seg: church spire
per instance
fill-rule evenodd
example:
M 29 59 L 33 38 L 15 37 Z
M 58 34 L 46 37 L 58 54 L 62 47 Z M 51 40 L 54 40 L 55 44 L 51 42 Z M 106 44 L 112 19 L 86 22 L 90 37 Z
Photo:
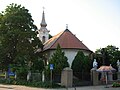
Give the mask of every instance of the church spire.
M 46 27 L 47 25 L 45 21 L 44 6 L 43 8 L 42 19 L 42 20 L 40 24 L 41 26 L 39 30 L 38 29 L 39 38 L 42 42 L 44 44 L 49 38 L 49 29 L 48 31 Z
M 43 27 L 46 27 L 47 25 L 45 21 L 45 19 L 44 8 L 43 9 L 42 20 L 40 24 L 42 28 Z

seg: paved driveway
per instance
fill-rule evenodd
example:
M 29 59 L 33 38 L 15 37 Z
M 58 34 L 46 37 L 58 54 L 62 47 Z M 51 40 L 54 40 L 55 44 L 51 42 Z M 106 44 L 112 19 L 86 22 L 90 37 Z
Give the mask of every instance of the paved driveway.
M 119 88 L 114 88 L 110 86 L 112 85 L 109 85 L 109 88 L 105 88 L 105 86 L 86 86 L 82 87 L 70 88 L 66 89 L 68 88 L 56 89 L 49 89 L 39 88 L 35 88 L 23 86 L 15 85 L 4 85 L 0 84 L 0 90 L 120 90 L 120 86 Z

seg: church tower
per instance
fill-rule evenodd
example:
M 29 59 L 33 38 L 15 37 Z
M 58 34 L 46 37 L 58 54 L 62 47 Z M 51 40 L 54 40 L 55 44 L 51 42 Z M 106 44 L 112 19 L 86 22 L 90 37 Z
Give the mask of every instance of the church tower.
M 43 44 L 49 39 L 49 29 L 48 31 L 46 27 L 47 25 L 45 21 L 45 18 L 44 9 L 42 15 L 42 20 L 40 24 L 41 28 L 38 30 L 38 34 L 39 38 Z

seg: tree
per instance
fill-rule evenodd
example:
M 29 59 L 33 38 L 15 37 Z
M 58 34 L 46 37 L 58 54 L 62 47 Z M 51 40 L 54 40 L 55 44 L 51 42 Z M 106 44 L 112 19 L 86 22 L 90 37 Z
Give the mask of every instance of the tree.
M 42 73 L 42 72 L 44 68 L 44 63 L 42 59 L 43 58 L 38 58 L 38 59 L 33 61 L 33 64 L 31 70 L 32 68 L 32 72 L 38 72 Z
M 74 72 L 82 72 L 83 66 L 83 61 L 85 57 L 84 58 L 84 53 L 80 51 L 79 50 L 72 63 L 71 69 L 72 67 L 73 71 Z
M 84 76 L 86 79 L 85 75 L 86 77 L 86 73 L 89 74 L 86 72 L 90 72 L 91 65 L 89 64 L 91 64 L 89 59 L 87 55 L 86 57 L 82 51 L 78 51 L 78 52 L 75 57 L 72 63 L 71 69 L 72 67 L 73 71 L 74 76 L 75 76 L 82 80 L 84 79 Z M 88 75 L 88 76 L 89 76 L 90 75 Z
M 53 37 L 50 33 L 49 35 L 49 39 Z
M 33 60 L 39 60 L 37 59 L 41 57 L 37 55 L 36 55 L 35 51 L 43 46 L 42 44 L 37 37 L 35 30 L 38 28 L 33 24 L 34 22 L 34 20 L 33 20 L 31 15 L 28 10 L 21 6 L 22 5 L 13 4 L 13 3 L 8 6 L 7 7 L 1 14 L 0 12 L 0 38 L 1 36 L 0 43 L 0 50 L 3 52 L 0 52 L 0 63 L 6 67 L 6 70 L 9 64 L 13 64 L 14 66 L 18 67 L 17 70 L 21 69 L 21 70 L 26 71 L 22 69 L 20 68 L 23 68 L 28 69 L 28 65 L 30 61 L 33 62 Z
M 97 56 L 95 57 L 99 58 L 98 54 L 99 56 L 99 51 L 102 55 L 102 59 L 104 59 L 105 66 L 106 65 L 110 65 L 110 64 L 115 68 L 117 68 L 116 62 L 118 62 L 116 61 L 120 59 L 120 53 L 119 48 L 116 48 L 118 47 L 111 45 L 106 46 L 108 47 L 97 49 L 99 50 L 95 50 L 97 51 L 95 52 Z M 100 60 L 101 60 L 101 59 L 100 58 Z
M 52 55 L 49 63 L 52 64 L 54 64 L 54 71 L 53 69 L 54 74 L 61 74 L 61 72 L 65 67 L 69 67 L 69 64 L 67 60 L 68 60 L 66 56 L 65 55 L 65 54 L 62 50 L 59 44 L 58 45 L 56 50 L 54 54 L 53 52 L 53 55 Z

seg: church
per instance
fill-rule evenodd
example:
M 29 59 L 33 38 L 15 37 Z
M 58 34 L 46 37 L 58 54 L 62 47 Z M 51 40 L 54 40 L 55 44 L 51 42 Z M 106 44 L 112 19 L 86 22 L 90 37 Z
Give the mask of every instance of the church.
M 45 14 L 43 10 L 42 16 L 42 20 L 40 24 L 41 27 L 40 28 L 38 31 L 38 36 L 41 41 L 42 42 L 44 46 L 43 47 L 43 51 L 45 58 L 46 56 L 47 62 L 47 63 L 49 62 L 49 58 L 52 56 L 55 51 L 57 47 L 58 43 L 59 44 L 62 50 L 65 54 L 65 55 L 68 59 L 68 60 L 70 67 L 76 55 L 79 50 L 82 51 L 83 51 L 84 54 L 88 56 L 92 54 L 92 51 L 77 38 L 68 28 L 68 27 L 67 25 L 65 30 L 61 30 L 61 32 L 58 32 L 58 34 L 49 39 L 49 33 L 50 31 L 46 28 L 47 26 L 47 24 L 45 20 Z

